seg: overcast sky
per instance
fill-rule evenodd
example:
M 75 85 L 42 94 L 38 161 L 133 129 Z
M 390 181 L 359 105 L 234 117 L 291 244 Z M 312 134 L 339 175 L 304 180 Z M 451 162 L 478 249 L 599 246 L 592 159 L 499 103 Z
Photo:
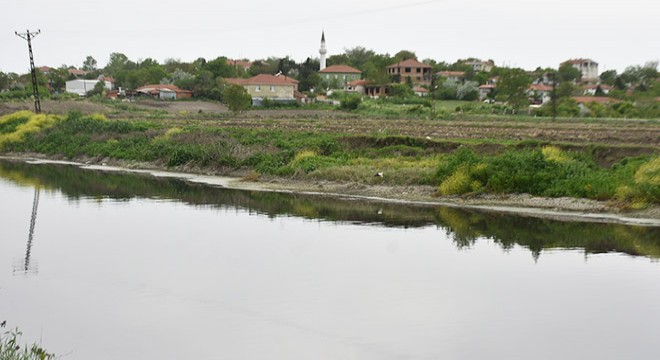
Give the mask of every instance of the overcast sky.
M 209 60 L 220 56 L 255 59 L 289 56 L 299 63 L 309 57 L 317 58 L 321 31 L 325 30 L 328 55 L 341 54 L 345 49 L 360 46 L 382 53 L 394 54 L 403 49 L 415 52 L 420 60 L 430 58 L 451 63 L 461 58 L 473 57 L 495 60 L 497 65 L 515 66 L 532 70 L 539 66 L 556 68 L 560 62 L 572 58 L 590 58 L 599 63 L 601 72 L 610 69 L 621 71 L 627 66 L 660 60 L 660 0 L 397 0 L 337 0 L 322 2 L 298 0 L 279 1 L 251 0 L 238 1 L 196 0 L 2 0 L 0 4 L 0 71 L 24 73 L 29 71 L 27 42 L 16 36 L 13 31 L 42 30 L 32 43 L 36 65 L 58 67 L 64 64 L 80 67 L 87 55 L 93 56 L 101 67 L 105 66 L 112 52 L 124 53 L 133 61 L 150 57 L 162 63 L 169 58 L 191 61 L 201 56 Z

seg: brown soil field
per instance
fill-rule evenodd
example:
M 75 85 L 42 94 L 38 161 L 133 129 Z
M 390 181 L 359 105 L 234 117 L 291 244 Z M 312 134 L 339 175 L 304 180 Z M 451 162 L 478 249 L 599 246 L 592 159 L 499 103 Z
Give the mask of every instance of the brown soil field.
M 503 147 L 492 142 L 521 142 L 528 141 L 534 146 L 540 143 L 554 143 L 566 148 L 580 148 L 591 147 L 601 164 L 607 165 L 624 157 L 657 152 L 660 148 L 660 121 L 624 119 L 610 120 L 559 120 L 555 122 L 528 118 L 486 117 L 477 117 L 455 120 L 443 120 L 372 118 L 335 110 L 253 110 L 234 115 L 225 106 L 217 102 L 199 101 L 165 101 L 143 100 L 128 103 L 135 111 L 129 111 L 86 100 L 68 101 L 55 101 L 47 100 L 42 102 L 42 111 L 49 113 L 64 114 L 72 110 L 88 113 L 99 112 L 114 118 L 124 118 L 133 119 L 147 117 L 150 111 L 158 110 L 162 115 L 163 121 L 173 125 L 182 125 L 198 123 L 221 127 L 237 127 L 301 131 L 342 133 L 353 135 L 365 135 L 365 141 L 373 141 L 373 135 L 390 136 L 406 136 L 428 140 L 428 147 L 437 152 L 450 151 L 460 142 L 471 141 L 480 144 L 476 147 L 482 152 L 497 152 Z M 0 115 L 20 110 L 31 110 L 34 104 L 27 102 L 0 103 Z M 360 136 L 354 139 L 346 146 L 360 146 Z M 455 146 L 450 143 L 457 140 Z

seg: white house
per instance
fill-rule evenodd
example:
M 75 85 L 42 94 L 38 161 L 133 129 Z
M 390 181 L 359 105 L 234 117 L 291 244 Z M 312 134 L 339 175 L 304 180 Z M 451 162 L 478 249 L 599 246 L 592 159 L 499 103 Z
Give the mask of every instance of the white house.
M 582 77 L 582 81 L 591 82 L 599 80 L 598 63 L 590 59 L 584 59 L 580 58 L 578 59 L 570 59 L 561 64 L 570 64 L 575 68 L 581 71 Z
M 65 87 L 67 93 L 73 93 L 77 94 L 81 96 L 85 96 L 89 91 L 93 90 L 97 83 L 98 83 L 102 80 L 73 79 L 66 82 L 66 89 Z M 108 81 L 103 81 L 104 88 L 108 90 L 112 90 L 112 82 Z
M 463 62 L 464 64 L 472 67 L 474 71 L 477 71 L 490 72 L 494 66 L 494 62 L 490 60 L 486 61 L 476 60 L 472 60 L 470 61 L 465 61 Z
M 541 84 L 532 84 L 528 89 L 528 94 L 533 100 L 535 104 L 545 104 L 551 100 L 552 96 L 552 86 L 545 85 Z
M 588 85 L 583 87 L 583 93 L 584 95 L 588 95 L 595 96 L 598 91 L 599 87 L 602 92 L 605 95 L 609 94 L 610 90 L 614 89 L 611 86 L 603 84 L 598 84 L 596 85 Z

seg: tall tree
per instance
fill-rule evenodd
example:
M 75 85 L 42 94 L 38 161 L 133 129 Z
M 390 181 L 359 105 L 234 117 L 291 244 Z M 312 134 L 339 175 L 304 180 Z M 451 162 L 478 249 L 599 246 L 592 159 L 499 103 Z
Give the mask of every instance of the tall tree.
M 394 62 L 398 62 L 410 59 L 416 59 L 417 57 L 415 53 L 411 51 L 406 50 L 402 50 L 400 51 L 394 55 Z
M 529 104 L 527 93 L 528 89 L 531 84 L 531 79 L 523 69 L 513 68 L 503 73 L 500 78 L 497 84 L 498 94 L 501 100 L 505 101 L 512 107 L 517 110 Z
M 300 91 L 308 91 L 319 86 L 321 79 L 318 73 L 319 66 L 319 62 L 308 57 L 299 67 L 299 73 L 298 78 L 299 82 L 298 87 Z
M 615 82 L 617 77 L 617 71 L 615 70 L 609 70 L 602 73 L 601 73 L 599 77 L 602 83 L 612 86 Z
M 82 70 L 90 72 L 91 71 L 95 71 L 97 68 L 97 61 L 91 56 L 87 56 L 84 62 L 83 63 Z
M 130 61 L 126 55 L 121 53 L 111 53 L 110 58 L 107 65 L 105 69 L 106 74 L 108 75 L 117 77 L 120 72 L 130 70 L 134 70 L 137 66 L 134 62 Z

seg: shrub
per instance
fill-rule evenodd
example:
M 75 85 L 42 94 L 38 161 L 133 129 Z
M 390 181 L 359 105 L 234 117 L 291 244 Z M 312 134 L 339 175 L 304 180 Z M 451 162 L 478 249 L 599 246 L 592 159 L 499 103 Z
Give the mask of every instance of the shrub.
M 641 194 L 651 202 L 657 203 L 660 202 L 660 157 L 655 157 L 655 158 L 640 166 L 634 176 L 634 181 L 638 188 Z
M 9 143 L 20 143 L 27 135 L 39 132 L 54 125 L 60 118 L 54 115 L 39 114 L 35 114 L 28 111 L 22 111 L 17 113 L 5 116 L 0 118 L 0 147 Z
M 439 186 L 438 190 L 441 195 L 458 195 L 476 191 L 482 186 L 480 182 L 471 178 L 469 166 L 463 165 L 457 169 L 454 173 L 445 179 Z
M 362 101 L 361 97 L 357 96 L 348 96 L 346 97 L 340 101 L 340 109 L 349 111 L 358 109 Z

